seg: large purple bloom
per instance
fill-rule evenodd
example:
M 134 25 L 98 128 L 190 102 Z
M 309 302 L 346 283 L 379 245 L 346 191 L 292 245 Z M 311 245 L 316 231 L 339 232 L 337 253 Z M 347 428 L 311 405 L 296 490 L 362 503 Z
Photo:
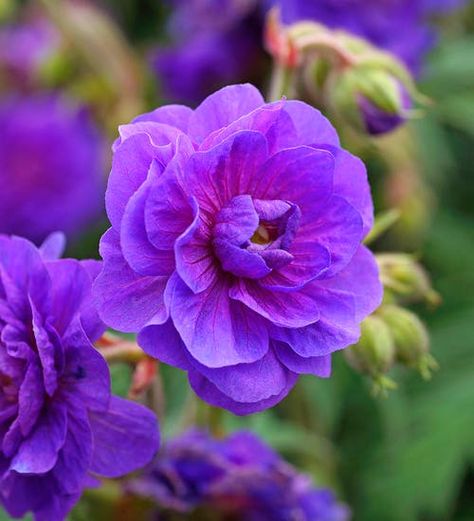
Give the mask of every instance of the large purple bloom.
M 305 19 L 314 20 L 332 28 L 343 29 L 368 39 L 371 43 L 395 54 L 415 73 L 419 71 L 424 55 L 433 45 L 435 38 L 434 33 L 428 22 L 429 16 L 434 13 L 446 11 L 462 4 L 462 0 L 275 0 L 276 4 L 280 5 L 283 21 L 287 23 L 293 23 Z
M 103 171 L 104 164 L 103 141 L 85 110 L 53 95 L 24 98 L 5 98 L 0 104 L 0 177 L 2 189 L 0 193 L 0 233 L 21 235 L 39 243 L 50 233 L 59 228 L 70 236 L 78 233 L 100 215 L 104 190 Z
M 62 243 L 59 236 L 52 236 L 39 250 L 25 239 L 1 235 L 0 240 L 0 503 L 12 517 L 21 517 L 31 510 L 37 521 L 61 521 L 79 498 L 84 487 L 94 485 L 93 475 L 115 477 L 132 471 L 148 463 L 154 456 L 159 442 L 155 416 L 143 406 L 110 396 L 110 379 L 107 365 L 91 343 L 101 335 L 104 327 L 93 308 L 90 292 L 92 281 L 100 266 L 96 261 L 56 260 Z
M 163 448 L 156 461 L 143 475 L 130 484 L 130 490 L 135 493 L 153 499 L 160 508 L 178 512 L 191 512 L 197 508 L 211 510 L 218 519 L 238 519 L 242 521 L 286 521 L 290 520 L 309 521 L 346 521 L 350 518 L 348 508 L 337 502 L 331 490 L 315 488 L 308 476 L 300 474 L 254 434 L 242 431 L 220 440 L 213 439 L 205 432 L 192 430 L 172 440 Z
M 112 227 L 102 238 L 100 250 L 105 262 L 95 286 L 98 307 L 105 323 L 121 331 L 139 332 L 138 341 L 148 354 L 187 371 L 192 387 L 205 400 L 241 415 L 272 407 L 288 393 L 301 373 L 329 377 L 331 365 L 331 353 L 358 341 L 360 321 L 379 305 L 382 291 L 373 255 L 360 243 L 372 225 L 372 202 L 363 163 L 341 148 L 335 130 L 317 110 L 297 100 L 265 104 L 259 92 L 249 84 L 224 88 L 205 100 L 194 112 L 183 106 L 165 106 L 120 128 L 105 202 Z

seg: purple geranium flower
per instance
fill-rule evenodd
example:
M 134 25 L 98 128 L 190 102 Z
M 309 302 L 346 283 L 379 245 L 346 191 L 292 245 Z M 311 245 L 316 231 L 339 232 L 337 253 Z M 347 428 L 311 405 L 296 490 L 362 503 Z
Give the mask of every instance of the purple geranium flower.
M 156 461 L 144 474 L 129 485 L 129 490 L 136 494 L 153 499 L 161 508 L 177 512 L 191 512 L 197 508 L 210 510 L 217 519 L 238 519 L 242 521 L 286 521 L 290 520 L 309 521 L 346 521 L 350 518 L 348 508 L 337 502 L 331 490 L 315 488 L 308 476 L 300 474 L 254 434 L 242 431 L 220 440 L 213 439 L 205 432 L 192 430 L 172 440 L 163 448 Z
M 84 487 L 95 484 L 94 475 L 114 477 L 133 471 L 151 461 L 159 443 L 155 416 L 144 407 L 110 395 L 110 379 L 107 365 L 91 343 L 102 334 L 104 327 L 93 308 L 90 292 L 92 281 L 100 267 L 97 261 L 56 260 L 64 240 L 59 235 L 53 236 L 39 249 L 25 239 L 1 235 L 0 240 L 0 503 L 12 517 L 21 517 L 31 510 L 37 521 L 61 521 L 79 498 Z
M 76 234 L 100 215 L 104 189 L 103 170 L 104 164 L 103 141 L 85 109 L 77 107 L 66 100 L 52 95 L 38 97 L 18 98 L 5 98 L 0 104 L 0 176 L 2 187 L 0 195 L 0 233 L 21 235 L 39 243 L 50 233 L 59 228 L 70 236 Z
M 304 19 L 315 20 L 329 27 L 346 30 L 354 34 L 368 39 L 371 43 L 395 54 L 415 73 L 419 71 L 424 55 L 432 46 L 435 40 L 435 35 L 428 22 L 429 15 L 441 11 L 445 11 L 459 5 L 462 1 L 452 0 L 299 0 L 275 0 L 276 4 L 280 5 L 283 21 L 287 23 L 293 23 Z
M 241 415 L 271 407 L 285 397 L 301 373 L 329 377 L 332 353 L 358 341 L 360 321 L 379 305 L 382 291 L 374 258 L 361 242 L 372 225 L 372 203 L 363 162 L 341 149 L 335 129 L 316 109 L 296 100 L 265 104 L 258 90 L 248 84 L 223 88 L 205 100 L 194 112 L 183 106 L 166 106 L 137 118 L 132 124 L 121 126 L 105 201 L 112 226 L 102 238 L 100 250 L 105 262 L 94 288 L 98 306 L 105 323 L 120 331 L 139 332 L 138 342 L 148 354 L 187 371 L 192 387 L 205 400 Z
M 261 46 L 261 12 L 257 8 L 257 0 L 178 0 L 173 3 L 175 7 L 169 22 L 168 29 L 171 44 L 167 47 L 160 46 L 152 53 L 151 64 L 158 77 L 164 97 L 168 100 L 195 105 L 216 89 L 233 82 L 259 75 L 263 54 Z

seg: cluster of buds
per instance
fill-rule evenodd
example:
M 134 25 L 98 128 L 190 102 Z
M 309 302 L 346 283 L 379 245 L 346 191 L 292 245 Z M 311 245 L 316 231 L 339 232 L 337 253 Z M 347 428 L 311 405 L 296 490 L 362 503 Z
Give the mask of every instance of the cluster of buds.
M 387 374 L 397 363 L 419 372 L 424 379 L 429 379 L 433 370 L 437 370 L 437 364 L 430 352 L 429 336 L 425 326 L 415 313 L 402 306 L 407 303 L 424 301 L 433 305 L 439 303 L 439 296 L 432 288 L 429 278 L 422 266 L 409 255 L 401 254 L 379 254 L 377 258 L 385 291 L 383 304 L 362 323 L 360 341 L 346 350 L 346 359 L 354 369 L 369 376 L 373 382 L 374 394 L 383 394 L 397 386 Z
M 299 90 L 316 104 L 329 111 L 334 118 L 360 132 L 372 135 L 384 134 L 393 130 L 417 112 L 413 109 L 414 101 L 424 101 L 406 67 L 394 55 L 382 51 L 363 39 L 339 30 L 334 31 L 318 23 L 305 21 L 288 26 L 280 24 L 278 9 L 274 9 L 269 14 L 265 38 L 268 51 L 272 54 L 280 74 L 275 78 L 277 85 L 272 93 L 275 99 L 283 94 L 292 95 L 296 89 L 295 85 L 299 82 Z M 282 89 L 278 78 L 282 76 L 281 71 L 287 71 L 286 80 L 290 73 L 293 80 L 291 86 L 287 80 Z

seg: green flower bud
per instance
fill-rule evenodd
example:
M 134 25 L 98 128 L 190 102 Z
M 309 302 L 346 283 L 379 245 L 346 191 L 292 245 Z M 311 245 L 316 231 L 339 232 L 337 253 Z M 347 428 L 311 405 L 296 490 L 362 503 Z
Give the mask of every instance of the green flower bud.
M 437 369 L 438 365 L 435 360 L 429 352 L 429 336 L 426 328 L 419 318 L 415 314 L 410 311 L 395 305 L 384 305 L 377 311 L 389 329 L 395 344 L 395 351 L 397 360 L 406 366 L 418 370 L 424 379 L 429 379 L 433 370 Z
M 393 365 L 395 357 L 395 344 L 390 330 L 383 320 L 376 315 L 371 315 L 364 320 L 361 325 L 361 336 L 359 342 L 344 351 L 347 360 L 350 365 L 359 372 L 369 375 L 372 379 L 374 383 L 374 391 L 378 393 L 390 388 L 394 388 L 395 384 L 388 378 L 385 375 Z
M 400 253 L 385 253 L 376 255 L 377 262 L 379 266 L 381 280 L 385 288 L 401 300 L 411 302 L 424 300 L 433 305 L 439 304 L 440 298 L 436 291 L 432 288 L 430 280 L 424 268 L 409 255 Z
M 331 85 L 328 94 L 328 98 L 334 112 L 344 121 L 358 131 L 373 135 L 378 135 L 390 132 L 406 121 L 409 116 L 412 105 L 412 100 L 408 91 L 400 80 L 389 71 L 372 63 L 367 64 L 363 63 L 336 72 L 329 85 Z

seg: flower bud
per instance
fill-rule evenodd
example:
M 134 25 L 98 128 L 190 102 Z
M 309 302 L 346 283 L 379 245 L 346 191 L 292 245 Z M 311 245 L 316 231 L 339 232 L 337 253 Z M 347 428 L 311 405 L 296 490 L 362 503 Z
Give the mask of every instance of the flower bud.
M 337 78 L 332 80 L 333 84 L 329 93 L 329 100 L 333 109 L 340 118 L 357 130 L 372 135 L 381 135 L 392 131 L 407 120 L 412 106 L 412 101 L 407 89 L 399 79 L 390 72 L 373 64 L 366 65 L 360 64 L 340 72 Z
M 411 256 L 407 254 L 395 253 L 376 254 L 376 258 L 379 266 L 381 280 L 385 288 L 389 290 L 402 300 L 410 302 L 424 300 L 430 304 L 435 305 L 439 304 L 440 298 L 436 291 L 432 288 L 430 280 L 424 268 Z
M 379 309 L 380 315 L 389 329 L 393 338 L 395 345 L 395 351 L 397 360 L 408 367 L 413 368 L 419 371 L 423 378 L 429 379 L 431 375 L 431 371 L 437 369 L 438 365 L 433 357 L 429 354 L 429 336 L 426 328 L 417 316 L 410 311 L 395 305 L 386 305 Z
M 359 342 L 344 351 L 347 360 L 352 367 L 362 373 L 367 374 L 374 380 L 374 391 L 379 392 L 395 387 L 394 383 L 384 375 L 388 372 L 394 363 L 395 355 L 395 347 L 393 338 L 390 330 L 383 320 L 379 317 L 375 315 L 371 315 L 364 320 L 361 325 L 361 336 Z
M 364 320 L 361 325 L 361 336 L 358 343 L 350 347 L 348 354 L 351 364 L 358 370 L 365 373 L 374 375 L 387 372 L 393 364 L 395 353 L 393 339 L 389 329 L 381 318 L 375 315 L 371 315 Z

